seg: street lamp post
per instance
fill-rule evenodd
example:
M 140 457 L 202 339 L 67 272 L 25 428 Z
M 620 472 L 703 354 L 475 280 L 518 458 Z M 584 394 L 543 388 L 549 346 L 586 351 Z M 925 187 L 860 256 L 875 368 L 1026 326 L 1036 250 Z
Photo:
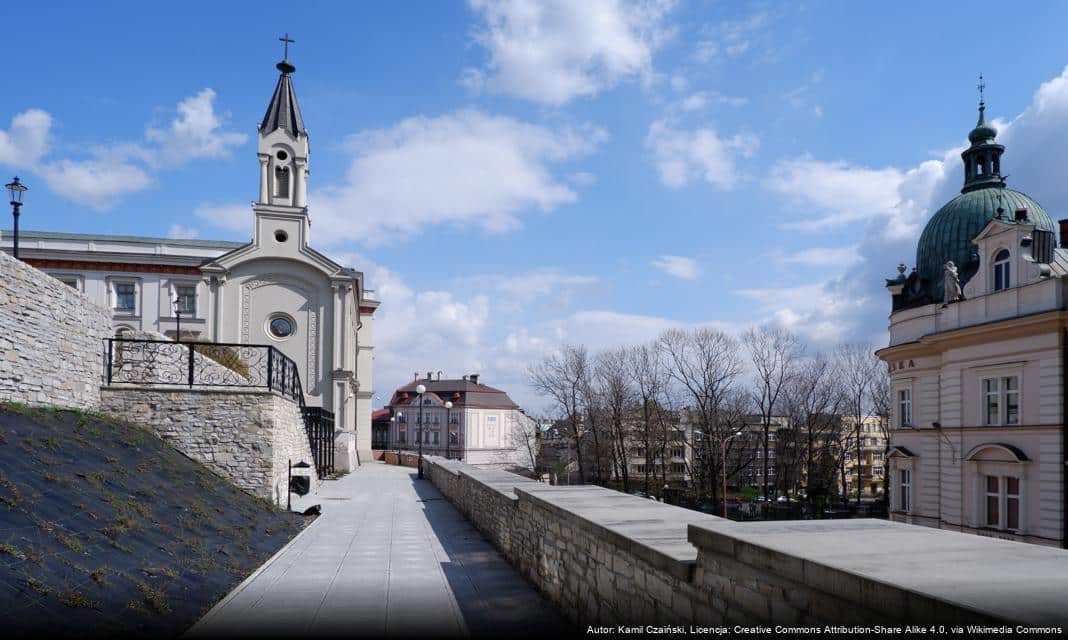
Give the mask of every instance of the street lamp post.
M 422 480 L 423 477 L 423 414 L 423 395 L 426 391 L 426 386 L 421 384 L 416 387 L 419 405 L 418 418 L 418 470 L 417 477 Z
M 446 409 L 446 460 L 451 458 L 450 446 L 451 438 L 451 422 L 450 424 L 451 410 L 454 404 L 450 401 L 446 401 L 444 405 Z
M 172 299 L 172 302 L 176 318 L 176 342 L 181 342 L 181 324 L 180 326 L 181 318 L 181 300 L 176 289 Z
M 19 220 L 23 194 L 29 188 L 20 182 L 18 176 L 15 176 L 12 182 L 6 185 L 10 198 L 10 203 L 13 208 L 13 257 L 19 259 Z
M 739 430 L 731 436 L 720 439 L 722 481 L 723 517 L 727 519 L 727 480 L 726 443 L 736 437 L 741 436 L 743 432 Z

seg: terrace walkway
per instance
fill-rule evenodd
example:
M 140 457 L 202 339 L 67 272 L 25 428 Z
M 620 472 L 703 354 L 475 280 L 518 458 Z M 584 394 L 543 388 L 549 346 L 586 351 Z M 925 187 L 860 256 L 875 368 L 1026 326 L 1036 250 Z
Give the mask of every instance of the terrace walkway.
M 222 601 L 187 633 L 189 637 L 336 635 L 361 636 L 478 636 L 549 635 L 569 629 L 560 614 L 446 501 L 429 480 L 418 481 L 414 469 L 371 462 L 339 480 L 324 482 L 315 501 L 322 504 L 323 514 L 310 528 Z

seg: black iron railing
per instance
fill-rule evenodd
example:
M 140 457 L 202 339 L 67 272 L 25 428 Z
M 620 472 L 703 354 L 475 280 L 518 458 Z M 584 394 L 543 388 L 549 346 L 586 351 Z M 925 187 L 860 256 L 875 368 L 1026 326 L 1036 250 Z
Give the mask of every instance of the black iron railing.
M 231 343 L 181 342 L 162 340 L 107 338 L 105 342 L 104 365 L 105 384 L 176 385 L 192 387 L 228 387 L 262 389 L 276 392 L 295 401 L 300 409 L 319 478 L 334 472 L 334 441 L 335 429 L 333 413 L 319 407 L 310 407 L 306 404 L 298 368 L 295 362 L 273 346 Z

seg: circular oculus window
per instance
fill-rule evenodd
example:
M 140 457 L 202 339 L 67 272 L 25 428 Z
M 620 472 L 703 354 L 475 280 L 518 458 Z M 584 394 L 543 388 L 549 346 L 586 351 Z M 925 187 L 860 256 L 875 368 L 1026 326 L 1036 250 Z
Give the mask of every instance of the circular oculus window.
M 270 336 L 276 339 L 286 339 L 295 333 L 295 323 L 291 317 L 285 314 L 278 313 L 269 317 L 267 323 L 267 330 Z
M 274 236 L 277 242 L 282 243 L 286 242 L 288 239 L 288 234 L 283 230 L 275 230 Z
M 288 157 L 288 154 L 283 150 L 279 150 L 276 154 L 276 158 L 281 161 L 285 161 Z

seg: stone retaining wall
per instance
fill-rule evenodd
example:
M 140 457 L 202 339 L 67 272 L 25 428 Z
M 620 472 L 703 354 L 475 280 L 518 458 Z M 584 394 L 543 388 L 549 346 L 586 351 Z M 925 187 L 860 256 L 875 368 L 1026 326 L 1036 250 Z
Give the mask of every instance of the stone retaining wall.
M 434 456 L 424 459 L 426 477 L 529 579 L 577 625 L 702 625 L 983 624 L 1024 624 L 1068 626 L 1062 595 L 1068 591 L 1068 551 L 870 519 L 739 523 L 594 486 L 551 486 L 505 472 L 484 470 Z
M 314 461 L 299 408 L 292 400 L 268 391 L 170 387 L 139 387 L 131 385 L 114 385 L 101 389 L 101 411 L 149 428 L 180 451 L 205 465 L 249 493 L 283 504 L 288 496 L 287 473 L 289 459 L 296 463 L 303 460 L 313 465 L 311 469 L 294 470 L 294 475 L 310 473 L 316 487 Z
M 91 302 L 89 297 L 36 269 L 0 251 L 0 359 L 0 400 L 42 405 L 54 405 L 82 409 L 93 409 L 99 404 L 103 340 L 111 334 L 111 322 L 108 310 Z

